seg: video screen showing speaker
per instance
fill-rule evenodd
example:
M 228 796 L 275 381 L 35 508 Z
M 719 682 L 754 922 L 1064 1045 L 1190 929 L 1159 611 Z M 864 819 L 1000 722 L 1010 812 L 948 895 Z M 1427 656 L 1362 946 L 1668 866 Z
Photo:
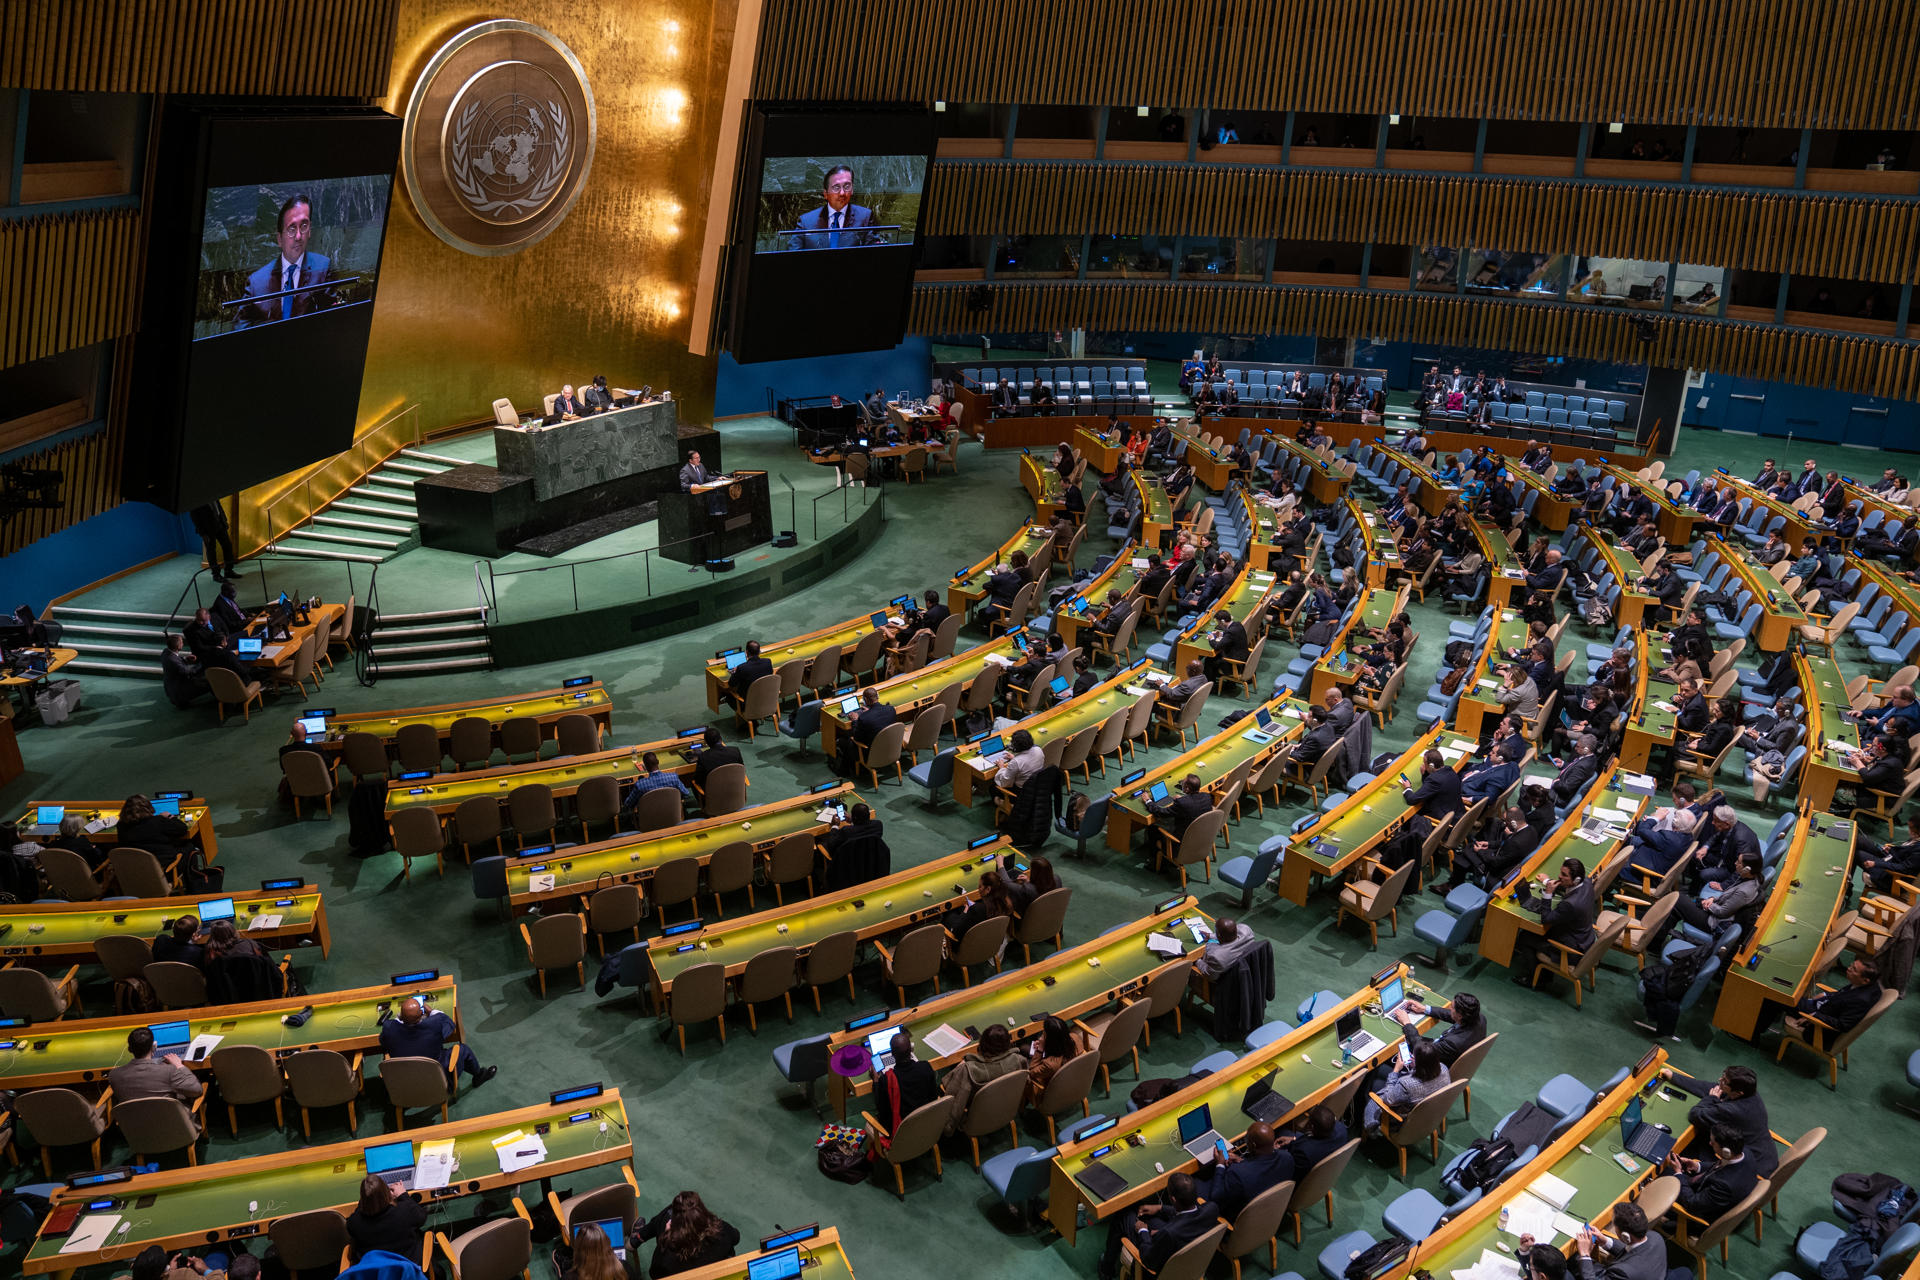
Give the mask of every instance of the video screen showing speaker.
M 206 193 L 194 327 L 195 340 L 307 317 L 338 308 L 372 305 L 393 179 L 390 173 L 213 188 Z
M 232 107 L 192 100 L 168 105 L 160 127 L 142 323 L 136 350 L 135 386 L 122 495 L 178 511 L 246 489 L 343 451 L 352 444 L 401 133 L 401 120 L 375 108 Z
M 727 330 L 730 352 L 742 363 L 892 348 L 905 334 L 920 218 L 934 138 L 926 112 L 831 110 L 818 111 L 757 111 L 750 120 L 748 145 L 736 194 L 738 212 Z

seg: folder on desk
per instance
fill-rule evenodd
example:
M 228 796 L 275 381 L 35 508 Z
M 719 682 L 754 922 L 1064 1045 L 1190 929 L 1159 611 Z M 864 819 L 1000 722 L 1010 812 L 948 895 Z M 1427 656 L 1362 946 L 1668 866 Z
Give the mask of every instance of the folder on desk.
M 1548 1171 L 1540 1174 L 1526 1187 L 1527 1191 L 1552 1205 L 1557 1210 L 1564 1210 L 1576 1193 L 1578 1188 Z
M 448 1185 L 457 1166 L 454 1139 L 421 1144 L 416 1164 L 413 1185 L 414 1190 L 435 1190 Z
M 544 892 L 551 891 L 555 885 L 555 875 L 551 873 L 541 873 L 530 876 L 529 884 L 531 892 Z
M 82 1216 L 59 1250 L 59 1254 L 91 1253 L 103 1248 L 122 1220 L 123 1214 L 96 1213 Z
M 543 1162 L 547 1154 L 544 1142 L 538 1135 L 531 1135 L 516 1129 L 513 1133 L 491 1140 L 503 1173 L 510 1174 Z
M 1095 1163 L 1075 1174 L 1075 1178 L 1099 1201 L 1107 1200 L 1128 1188 L 1127 1180 L 1102 1164 Z

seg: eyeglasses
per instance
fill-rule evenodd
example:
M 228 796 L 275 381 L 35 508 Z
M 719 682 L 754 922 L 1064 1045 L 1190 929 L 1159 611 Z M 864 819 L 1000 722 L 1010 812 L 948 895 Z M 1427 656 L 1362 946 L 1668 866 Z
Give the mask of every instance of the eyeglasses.
M 826 189 L 833 192 L 851 192 L 853 189 L 853 184 L 849 182 L 830 183 Z

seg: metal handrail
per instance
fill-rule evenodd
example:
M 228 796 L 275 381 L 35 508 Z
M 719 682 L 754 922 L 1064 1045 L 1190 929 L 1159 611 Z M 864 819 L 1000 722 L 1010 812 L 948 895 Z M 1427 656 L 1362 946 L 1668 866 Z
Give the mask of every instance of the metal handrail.
M 345 494 L 378 467 L 406 448 L 421 443 L 420 405 L 415 402 L 378 423 L 356 438 L 349 448 L 313 466 L 289 489 L 261 507 L 260 516 L 265 523 L 265 537 L 260 547 L 270 547 Z M 321 481 L 321 496 L 315 501 L 314 481 Z M 345 460 L 345 470 L 335 468 Z M 396 426 L 405 421 L 404 430 Z
M 260 572 L 260 584 L 264 595 L 266 590 L 265 571 L 268 561 L 306 565 L 335 564 L 344 566 L 347 574 L 349 594 L 359 599 L 360 593 L 354 582 L 354 569 L 359 562 L 347 560 L 321 560 L 267 550 L 255 553 L 242 562 L 244 566 L 258 568 Z M 211 576 L 211 566 L 197 568 L 186 583 L 168 615 L 169 620 L 178 616 L 189 592 L 193 593 L 197 608 L 209 607 L 200 592 L 200 582 L 203 575 Z M 378 563 L 369 572 L 366 597 L 371 608 L 376 595 Z M 164 625 L 161 630 L 162 641 L 171 633 Z

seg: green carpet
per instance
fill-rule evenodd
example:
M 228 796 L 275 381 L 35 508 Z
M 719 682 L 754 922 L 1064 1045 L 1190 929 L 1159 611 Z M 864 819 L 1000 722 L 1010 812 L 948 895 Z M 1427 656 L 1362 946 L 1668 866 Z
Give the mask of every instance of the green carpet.
M 296 872 L 324 887 L 335 942 L 332 958 L 300 954 L 301 976 L 316 991 L 371 983 L 408 966 L 436 966 L 459 977 L 470 1041 L 500 1077 L 455 1104 L 461 1117 L 537 1102 L 559 1086 L 598 1079 L 623 1089 L 633 1121 L 634 1163 L 648 1213 L 682 1188 L 696 1189 L 750 1240 L 783 1225 L 819 1220 L 840 1227 L 857 1275 L 941 1274 L 970 1256 L 1017 1277 L 1091 1276 L 1102 1233 L 1084 1233 L 1077 1248 L 1015 1227 L 962 1154 L 949 1153 L 942 1183 L 927 1162 L 910 1169 L 905 1204 L 879 1184 L 847 1187 L 815 1172 L 816 1116 L 776 1074 L 769 1055 L 779 1042 L 832 1029 L 855 1008 L 872 1009 L 888 999 L 868 965 L 857 1007 L 830 993 L 823 1015 L 802 1007 L 789 1028 L 769 1005 L 757 1038 L 736 1015 L 723 1046 L 711 1027 L 693 1030 L 683 1058 L 627 992 L 600 1001 L 553 975 L 548 999 L 538 997 L 516 929 L 471 895 L 463 865 L 403 882 L 395 855 L 359 862 L 347 856 L 345 812 L 297 822 L 275 803 L 276 756 L 297 700 L 275 699 L 256 723 L 217 723 L 210 707 L 176 711 L 153 683 L 88 677 L 84 707 L 68 724 L 21 734 L 29 774 L 0 793 L 11 812 L 31 798 L 89 798 L 185 785 L 211 797 L 232 884 Z M 707 718 L 700 665 L 715 649 L 751 636 L 779 638 L 864 613 L 873 601 L 935 585 L 1000 542 L 1031 509 L 1012 453 L 986 455 L 968 445 L 958 474 L 888 491 L 891 518 L 881 543 L 812 591 L 717 627 L 551 667 L 355 685 L 344 663 L 314 701 L 348 711 L 511 694 L 589 669 L 614 691 L 614 742 L 637 742 Z M 1707 1075 L 1734 1061 L 1757 1068 L 1777 1132 L 1791 1136 L 1825 1123 L 1834 1135 L 1786 1193 L 1763 1246 L 1736 1236 L 1730 1271 L 1757 1280 L 1789 1265 L 1794 1232 L 1829 1213 L 1827 1182 L 1842 1170 L 1911 1171 L 1916 1121 L 1892 1109 L 1914 1099 L 1902 1067 L 1920 1036 L 1920 1015 L 1900 1007 L 1858 1046 L 1836 1097 L 1804 1056 L 1775 1066 L 1771 1041 L 1754 1047 L 1713 1032 L 1702 1007 L 1684 1021 L 1685 1042 L 1669 1046 L 1680 1066 Z M 1563 990 L 1532 994 L 1507 984 L 1508 972 L 1465 955 L 1439 987 L 1480 993 L 1502 1041 L 1476 1083 L 1473 1115 L 1449 1126 L 1442 1159 L 1473 1141 L 1559 1071 L 1596 1084 L 1644 1051 L 1631 966 L 1612 960 L 1581 1012 Z M 1388 960 L 1417 947 L 1410 923 L 1432 898 L 1401 913 L 1401 934 L 1370 953 L 1363 933 L 1334 927 L 1331 894 L 1297 908 L 1263 893 L 1247 920 L 1276 945 L 1279 994 L 1268 1013 L 1278 1018 L 1318 988 L 1350 991 Z M 1085 862 L 1068 859 L 1057 840 L 1051 849 L 1074 893 L 1065 938 L 1075 944 L 1167 897 L 1171 881 L 1100 848 Z M 1303 1248 L 1281 1245 L 1282 1269 L 1314 1276 L 1314 1255 L 1339 1231 L 1382 1233 L 1380 1210 L 1410 1185 L 1439 1191 L 1438 1171 L 1416 1152 L 1405 1183 L 1377 1159 L 1356 1159 L 1336 1192 L 1335 1231 L 1310 1214 Z M 876 795 L 897 869 L 947 853 L 990 829 L 983 811 L 928 811 L 917 788 L 886 785 Z M 1412 711 L 1440 661 L 1448 619 L 1436 602 L 1412 609 L 1421 634 L 1399 719 L 1376 737 L 1376 751 L 1404 747 L 1418 732 Z M 788 794 L 830 776 L 817 750 L 803 756 L 784 738 L 745 747 L 756 801 Z M 1685 431 L 1669 471 L 1723 464 L 1751 474 L 1771 442 Z M 1176 1076 L 1220 1046 L 1190 1017 L 1184 1038 L 1158 1032 L 1142 1063 L 1145 1076 Z M 226 1159 L 300 1146 L 299 1132 L 276 1133 L 256 1108 L 237 1141 L 217 1128 L 207 1158 Z M 184 558 L 96 594 L 127 607 L 176 595 L 192 567 Z M 1296 802 L 1232 828 L 1233 851 L 1248 853 L 1303 812 Z M 392 1124 L 375 1087 L 361 1116 L 363 1139 Z M 764 443 L 770 423 L 723 424 L 728 441 Z M 345 1139 L 344 1115 L 316 1116 L 316 1142 Z M 1225 886 L 1194 886 L 1205 910 L 1232 911 Z M 1119 1111 L 1133 1082 L 1122 1074 L 1094 1108 Z M 108 988 L 96 980 L 83 989 L 88 1012 L 109 1011 Z M 1742 817 L 1764 835 L 1779 811 L 1746 804 Z M 1284 647 L 1268 653 L 1261 688 L 1295 655 Z M 472 566 L 449 563 L 450 587 L 471 594 Z M 1096 528 L 1083 548 L 1083 566 L 1111 545 Z M 791 454 L 780 466 L 798 482 L 813 469 Z M 579 1188 L 609 1179 L 604 1171 L 562 1181 Z M 1861 653 L 1842 642 L 1848 672 L 1861 669 Z

